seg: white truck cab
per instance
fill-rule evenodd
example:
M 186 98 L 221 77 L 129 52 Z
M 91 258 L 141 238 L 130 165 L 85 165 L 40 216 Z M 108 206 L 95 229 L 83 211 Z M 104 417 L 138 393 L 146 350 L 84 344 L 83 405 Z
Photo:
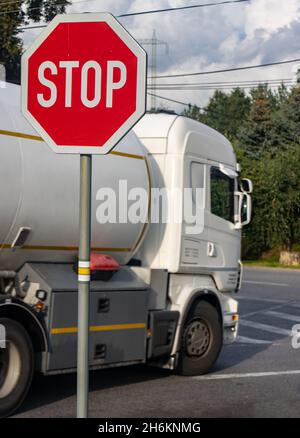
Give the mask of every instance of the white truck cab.
M 251 210 L 250 195 L 240 192 L 239 169 L 233 149 L 230 143 L 224 136 L 205 125 L 185 117 L 162 113 L 146 115 L 136 126 L 134 130 L 146 149 L 152 172 L 152 183 L 156 187 L 169 189 L 170 199 L 167 213 L 170 218 L 179 217 L 178 224 L 171 220 L 164 224 L 151 224 L 147 234 L 136 256 L 140 258 L 151 269 L 166 269 L 169 273 L 169 309 L 178 310 L 180 314 L 176 340 L 174 344 L 173 353 L 179 350 L 181 327 L 193 302 L 202 296 L 209 302 L 213 302 L 220 311 L 223 324 L 223 344 L 233 342 L 237 335 L 238 318 L 237 313 L 237 303 L 232 296 L 240 289 L 241 275 L 241 223 L 246 224 L 250 219 L 249 212 L 246 219 L 241 218 L 241 202 L 244 206 L 244 213 Z M 187 223 L 184 216 L 184 203 L 183 196 L 185 188 L 200 189 L 200 208 L 196 212 L 201 215 L 200 227 L 196 227 L 196 221 Z

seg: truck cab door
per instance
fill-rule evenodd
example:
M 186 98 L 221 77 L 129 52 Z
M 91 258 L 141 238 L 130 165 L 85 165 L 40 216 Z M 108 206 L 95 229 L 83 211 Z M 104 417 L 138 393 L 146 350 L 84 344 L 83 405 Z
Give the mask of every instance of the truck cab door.
M 209 264 L 213 272 L 214 278 L 220 290 L 232 290 L 237 286 L 240 255 L 240 251 L 241 231 L 235 227 L 235 217 L 237 210 L 237 198 L 235 194 L 237 190 L 237 175 L 235 171 L 224 166 L 216 165 L 210 165 L 208 169 L 209 198 L 208 205 L 209 212 L 208 217 L 208 233 L 207 256 L 210 260 Z

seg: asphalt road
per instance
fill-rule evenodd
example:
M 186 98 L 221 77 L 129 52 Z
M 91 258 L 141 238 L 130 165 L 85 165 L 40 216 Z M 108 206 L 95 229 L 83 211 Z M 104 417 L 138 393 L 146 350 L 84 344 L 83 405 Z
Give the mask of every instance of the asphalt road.
M 300 417 L 300 350 L 292 347 L 291 329 L 296 323 L 300 324 L 300 271 L 267 269 L 245 268 L 242 289 L 238 297 L 240 308 L 240 326 L 238 342 L 224 348 L 211 374 L 198 377 L 181 377 L 162 370 L 140 366 L 99 371 L 91 373 L 90 392 L 90 416 L 106 418 L 115 417 L 193 417 L 197 418 L 210 417 Z M 36 378 L 26 401 L 16 417 L 74 417 L 76 410 L 76 378 L 73 374 Z

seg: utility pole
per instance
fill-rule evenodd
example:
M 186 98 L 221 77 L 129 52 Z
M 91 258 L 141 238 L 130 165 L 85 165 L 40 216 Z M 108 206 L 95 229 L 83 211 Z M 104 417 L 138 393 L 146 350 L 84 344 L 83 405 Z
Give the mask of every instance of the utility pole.
M 157 47 L 160 46 L 164 46 L 165 48 L 165 54 L 169 54 L 169 47 L 167 42 L 157 39 L 156 33 L 155 28 L 153 31 L 152 38 L 148 39 L 142 39 L 137 41 L 143 46 L 151 45 L 151 64 L 148 66 L 151 67 L 151 87 L 152 91 L 151 100 L 151 111 L 155 111 L 156 107 L 156 98 L 155 94 L 156 90 L 156 86 L 157 64 Z

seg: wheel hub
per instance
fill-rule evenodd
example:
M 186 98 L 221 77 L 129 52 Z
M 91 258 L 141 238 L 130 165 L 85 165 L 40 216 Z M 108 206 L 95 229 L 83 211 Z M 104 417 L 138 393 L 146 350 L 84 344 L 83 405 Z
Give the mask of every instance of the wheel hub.
M 205 354 L 210 344 L 210 331 L 208 326 L 205 321 L 201 320 L 196 320 L 191 322 L 187 328 L 185 335 L 185 343 L 186 353 L 190 356 L 195 356 L 199 357 Z
M 1 388 L 4 382 L 7 371 L 7 362 L 8 364 L 7 354 L 8 354 L 6 349 L 2 349 L 1 347 L 0 352 L 0 388 Z
M 21 373 L 21 357 L 18 349 L 13 342 L 7 342 L 7 345 L 5 349 L 0 349 L 0 399 L 6 397 L 10 394 L 17 384 Z

